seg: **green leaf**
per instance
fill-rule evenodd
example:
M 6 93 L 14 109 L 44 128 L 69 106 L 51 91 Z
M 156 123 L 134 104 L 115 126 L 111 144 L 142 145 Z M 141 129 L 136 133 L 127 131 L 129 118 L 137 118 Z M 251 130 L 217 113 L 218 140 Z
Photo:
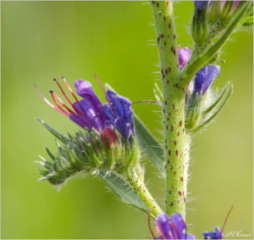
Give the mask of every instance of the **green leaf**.
M 42 123 L 44 127 L 58 139 L 63 143 L 64 143 L 68 142 L 68 138 L 67 138 L 60 133 L 55 130 L 45 122 L 43 122 L 45 121 L 38 118 L 35 119 L 37 120 L 41 123 Z
M 207 118 L 199 125 L 191 131 L 194 133 L 198 131 L 213 120 L 222 109 L 225 105 L 229 99 L 230 95 L 231 97 L 232 90 L 233 88 L 231 83 L 227 83 L 227 85 L 226 85 L 218 99 L 208 108 L 204 111 L 205 115 L 206 118 L 208 113 L 210 113 L 210 116 Z
M 164 150 L 161 146 L 155 139 L 150 132 L 146 127 L 142 121 L 134 114 L 134 116 L 133 116 L 137 140 L 140 147 L 147 155 L 153 163 L 157 166 L 164 177 L 165 177 L 165 167 L 164 154 Z
M 148 212 L 148 208 L 136 192 L 121 178 L 111 171 L 110 175 L 107 175 L 106 170 L 102 169 L 99 174 L 102 180 L 106 182 L 119 197 L 121 197 L 124 202 L 137 208 L 147 213 Z

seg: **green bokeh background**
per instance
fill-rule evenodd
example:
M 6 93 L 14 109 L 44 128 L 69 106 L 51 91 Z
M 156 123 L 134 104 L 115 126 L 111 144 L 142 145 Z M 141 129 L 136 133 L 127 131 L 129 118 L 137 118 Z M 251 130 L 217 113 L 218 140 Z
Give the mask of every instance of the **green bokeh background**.
M 33 118 L 40 117 L 62 133 L 74 133 L 79 127 L 46 105 L 32 86 L 35 82 L 45 95 L 49 96 L 48 90 L 57 88 L 52 79 L 65 75 L 70 84 L 75 80 L 80 78 L 89 80 L 100 98 L 104 99 L 103 94 L 92 74 L 96 72 L 102 81 L 110 83 L 120 94 L 128 97 L 133 101 L 145 99 L 153 99 L 153 86 L 155 81 L 160 79 L 159 75 L 153 73 L 158 71 L 158 56 L 151 8 L 147 2 L 1 2 L 2 20 L 1 39 L 2 43 L 1 68 L 2 131 L 1 138 L 2 145 L 1 160 L 1 238 L 23 239 L 104 238 L 151 238 L 147 225 L 147 215 L 121 203 L 118 198 L 106 189 L 104 183 L 97 178 L 89 176 L 71 180 L 58 192 L 46 182 L 38 182 L 39 175 L 34 160 L 38 160 L 37 153 L 46 156 L 44 146 L 56 151 L 54 138 Z M 189 187 L 189 197 L 187 217 L 188 231 L 202 239 L 202 231 L 214 229 L 217 224 L 221 226 L 232 203 L 235 207 L 229 219 L 225 232 L 236 231 L 252 235 L 253 215 L 253 163 L 252 159 L 253 109 L 252 93 L 253 37 L 251 29 L 235 33 L 224 49 L 222 57 L 226 62 L 222 67 L 222 72 L 213 84 L 213 88 L 221 87 L 229 80 L 234 83 L 234 93 L 228 104 L 218 118 L 207 130 L 193 138 L 192 145 L 191 173 Z M 189 27 L 193 6 L 192 2 L 181 2 L 176 4 L 175 12 L 177 29 L 178 45 L 192 47 Z M 134 110 L 159 139 L 161 127 L 156 107 L 148 104 L 134 105 Z M 146 167 L 146 177 L 148 184 L 159 203 L 164 204 L 164 182 L 158 178 L 156 170 L 143 158 Z

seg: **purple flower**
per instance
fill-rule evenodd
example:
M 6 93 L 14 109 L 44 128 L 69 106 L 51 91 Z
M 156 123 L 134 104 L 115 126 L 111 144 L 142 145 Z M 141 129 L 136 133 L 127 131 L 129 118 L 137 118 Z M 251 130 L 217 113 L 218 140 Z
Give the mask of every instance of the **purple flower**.
M 178 55 L 179 69 L 182 70 L 185 66 L 189 60 L 191 56 L 192 52 L 191 51 L 188 47 L 182 47 L 184 48 L 179 48 L 177 49 Z
M 196 8 L 201 10 L 204 6 L 207 7 L 209 3 L 209 1 L 194 1 L 195 6 Z
M 204 237 L 204 239 L 222 239 L 224 236 L 220 230 L 220 229 L 221 228 L 217 227 L 216 226 L 215 231 L 211 232 L 205 232 L 203 233 Z
M 103 110 L 103 105 L 94 92 L 91 85 L 88 81 L 82 80 L 78 80 L 76 81 L 75 82 L 75 86 L 77 94 L 83 98 L 82 100 L 74 102 L 73 104 L 82 114 L 82 115 L 77 112 L 75 114 L 71 113 L 69 114 L 70 119 L 79 125 L 83 128 L 90 128 L 92 127 L 101 132 L 102 132 L 105 126 L 105 122 L 109 119 L 106 115 Z
M 159 213 L 156 219 L 156 228 L 159 235 L 160 236 L 155 239 L 194 239 L 196 238 L 192 235 L 187 233 L 186 225 L 185 222 L 180 213 L 173 213 L 169 219 L 168 215 L 166 213 L 162 212 L 163 213 Z
M 196 93 L 200 94 L 201 90 L 202 92 L 203 96 L 213 81 L 218 75 L 220 72 L 220 66 L 216 65 L 209 65 L 204 67 L 196 74 L 196 76 L 194 82 L 194 96 Z
M 55 105 L 51 104 L 40 92 L 36 85 L 35 86 L 37 90 L 45 102 L 50 106 L 59 112 L 68 117 L 74 122 L 83 128 L 93 128 L 102 133 L 105 142 L 107 137 L 111 146 L 117 138 L 117 134 L 114 134 L 113 128 L 115 128 L 119 131 L 122 136 L 129 139 L 130 135 L 130 131 L 134 133 L 134 126 L 132 116 L 133 116 L 133 112 L 131 108 L 131 102 L 129 99 L 125 98 L 110 90 L 106 92 L 106 99 L 110 102 L 104 105 L 103 105 L 92 89 L 92 85 L 87 81 L 83 80 L 79 80 L 75 81 L 75 86 L 77 94 L 83 99 L 79 100 L 77 98 L 66 81 L 63 76 L 63 81 L 69 91 L 76 101 L 72 103 L 73 102 L 69 99 L 59 83 L 56 79 L 54 79 L 66 99 L 72 107 L 72 109 L 67 106 L 54 91 L 50 91 L 53 100 Z
M 125 97 L 121 96 L 114 92 L 110 90 L 109 89 L 106 93 L 107 97 L 108 97 L 109 103 L 104 105 L 104 111 L 106 115 L 109 119 L 110 120 L 106 121 L 106 125 L 111 125 L 115 126 L 117 130 L 121 133 L 122 136 L 129 139 L 130 137 L 131 132 L 134 134 L 133 113 L 132 109 L 131 108 L 131 101 Z
M 241 1 L 237 0 L 232 0 L 234 1 L 231 0 L 233 2 L 232 9 L 233 10 L 236 8 Z M 228 0 L 222 0 L 222 6 L 223 8 L 226 3 L 226 2 L 230 1 Z

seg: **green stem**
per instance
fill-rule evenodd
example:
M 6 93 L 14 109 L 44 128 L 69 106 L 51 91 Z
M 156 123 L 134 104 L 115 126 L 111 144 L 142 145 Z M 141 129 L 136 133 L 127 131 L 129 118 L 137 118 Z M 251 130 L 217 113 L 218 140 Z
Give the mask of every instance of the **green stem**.
M 133 188 L 138 194 L 143 201 L 151 211 L 151 214 L 155 217 L 162 211 L 160 207 L 152 196 L 144 183 L 138 176 L 136 172 L 132 172 L 127 174 L 127 180 Z
M 162 78 L 163 96 L 164 129 L 166 156 L 165 154 L 166 172 L 166 211 L 169 216 L 175 212 L 180 212 L 184 218 L 185 216 L 185 212 L 187 184 L 187 170 L 189 155 L 189 138 L 186 134 L 184 126 L 184 117 L 185 91 L 186 85 L 184 85 L 180 79 L 180 71 L 178 65 L 177 46 L 174 22 L 172 1 L 151 1 L 154 16 L 159 53 Z

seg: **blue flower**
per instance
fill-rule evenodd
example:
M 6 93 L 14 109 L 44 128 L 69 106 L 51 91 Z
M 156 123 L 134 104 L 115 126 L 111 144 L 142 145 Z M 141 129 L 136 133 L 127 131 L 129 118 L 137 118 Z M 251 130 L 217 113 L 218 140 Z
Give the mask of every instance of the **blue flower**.
M 74 102 L 73 105 L 83 114 L 77 114 L 79 113 L 73 114 L 72 112 L 69 116 L 70 119 L 79 125 L 83 128 L 90 128 L 92 127 L 101 132 L 102 132 L 105 126 L 105 122 L 109 119 L 106 115 L 103 110 L 103 105 L 94 92 L 92 88 L 92 86 L 88 81 L 82 80 L 79 80 L 75 81 L 75 86 L 77 94 L 83 98 L 79 101 Z
M 55 105 L 51 104 L 40 92 L 36 85 L 35 86 L 37 90 L 43 99 L 46 103 L 57 111 L 70 118 L 74 122 L 83 128 L 93 128 L 102 133 L 103 137 L 110 136 L 110 144 L 112 144 L 116 137 L 113 132 L 114 128 L 118 130 L 122 137 L 130 139 L 131 131 L 134 135 L 133 112 L 131 106 L 131 101 L 125 97 L 121 96 L 114 92 L 109 90 L 106 93 L 106 98 L 109 103 L 103 105 L 99 99 L 94 92 L 91 84 L 87 81 L 83 80 L 79 80 L 75 81 L 75 86 L 77 94 L 83 99 L 79 100 L 77 98 L 63 76 L 63 81 L 69 91 L 76 101 L 72 102 L 67 96 L 58 81 L 54 79 L 66 99 L 69 103 L 71 105 L 72 109 L 67 106 L 54 91 L 50 91 L 53 100 Z
M 104 107 L 104 111 L 106 115 L 109 119 L 106 123 L 108 125 L 113 125 L 120 132 L 122 136 L 128 139 L 130 138 L 131 131 L 134 135 L 133 112 L 131 108 L 131 102 L 129 99 L 119 95 L 116 93 L 110 90 L 109 89 L 106 93 L 109 103 L 105 104 Z
M 196 76 L 194 82 L 194 96 L 196 93 L 200 94 L 201 90 L 203 95 L 204 95 L 207 90 L 212 83 L 215 78 L 219 75 L 220 71 L 220 66 L 216 65 L 209 65 L 204 67 L 196 74 Z
M 194 1 L 195 6 L 196 8 L 201 10 L 204 6 L 207 7 L 209 3 L 209 1 Z
M 187 233 L 186 230 L 186 226 L 185 222 L 180 213 L 173 213 L 170 218 L 166 213 L 162 212 L 160 213 L 159 213 L 156 219 L 156 228 L 158 232 L 159 236 L 155 239 L 194 239 L 196 238 L 192 235 Z
M 220 230 L 220 229 L 221 228 L 217 227 L 216 226 L 215 231 L 211 232 L 205 232 L 203 233 L 204 237 L 204 239 L 222 239 L 224 236 Z

